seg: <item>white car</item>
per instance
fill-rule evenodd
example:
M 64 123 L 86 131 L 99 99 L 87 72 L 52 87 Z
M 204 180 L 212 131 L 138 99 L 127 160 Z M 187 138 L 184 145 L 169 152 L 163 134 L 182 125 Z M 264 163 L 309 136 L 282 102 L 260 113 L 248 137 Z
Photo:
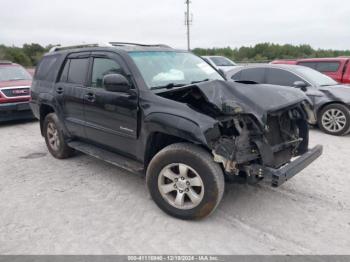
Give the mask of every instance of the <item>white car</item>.
M 205 61 L 209 63 L 214 67 L 219 70 L 220 69 L 225 72 L 227 72 L 237 67 L 237 64 L 231 60 L 225 57 L 221 56 L 202 56 L 202 57 Z

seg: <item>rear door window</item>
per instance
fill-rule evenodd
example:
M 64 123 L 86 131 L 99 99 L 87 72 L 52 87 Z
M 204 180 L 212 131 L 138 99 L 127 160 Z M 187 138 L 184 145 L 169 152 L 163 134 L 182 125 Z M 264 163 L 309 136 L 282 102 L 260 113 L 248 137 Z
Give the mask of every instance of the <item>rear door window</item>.
M 301 81 L 305 82 L 304 80 L 293 73 L 290 72 L 285 70 L 279 69 L 269 68 L 271 69 L 268 69 L 266 80 L 267 84 L 277 85 L 286 86 L 293 86 L 296 81 Z
M 72 59 L 69 59 L 69 66 L 67 78 L 67 82 L 80 85 L 84 85 L 86 79 L 88 68 L 89 63 L 89 59 L 87 58 L 76 58 Z

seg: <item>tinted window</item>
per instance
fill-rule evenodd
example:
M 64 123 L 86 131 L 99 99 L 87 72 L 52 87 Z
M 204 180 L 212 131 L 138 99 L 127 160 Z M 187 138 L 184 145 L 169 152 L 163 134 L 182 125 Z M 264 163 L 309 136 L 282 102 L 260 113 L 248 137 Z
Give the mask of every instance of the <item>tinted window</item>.
M 41 80 L 53 81 L 55 77 L 56 73 L 55 67 L 58 56 L 47 56 L 42 59 L 37 69 L 35 77 L 36 79 Z
M 319 62 L 318 64 L 317 62 L 317 67 L 316 69 L 321 72 L 337 72 L 340 66 L 340 63 L 338 62 Z
M 280 69 L 269 69 L 267 75 L 267 80 L 266 78 L 268 84 L 286 86 L 293 86 L 294 82 L 299 81 L 301 81 L 306 82 L 299 77 L 294 74 L 284 70 Z
M 251 69 L 246 69 L 241 71 L 240 77 L 239 81 L 252 81 L 258 83 L 264 83 L 265 77 L 265 69 L 263 68 L 249 68 Z
M 303 66 L 311 68 L 316 69 L 317 65 L 315 62 L 298 62 L 297 64 L 301 66 Z
M 67 81 L 70 83 L 79 84 L 81 85 L 84 84 L 88 68 L 88 58 L 83 58 L 79 59 L 70 59 L 70 63 L 68 73 L 68 77 Z
M 94 87 L 103 87 L 103 78 L 105 75 L 112 74 L 122 74 L 122 70 L 120 65 L 116 62 L 114 60 L 103 58 L 95 58 L 93 64 L 93 69 L 92 73 L 91 86 Z
M 216 66 L 234 66 L 237 65 L 233 63 L 233 62 L 228 59 L 224 57 L 212 57 L 210 58 Z

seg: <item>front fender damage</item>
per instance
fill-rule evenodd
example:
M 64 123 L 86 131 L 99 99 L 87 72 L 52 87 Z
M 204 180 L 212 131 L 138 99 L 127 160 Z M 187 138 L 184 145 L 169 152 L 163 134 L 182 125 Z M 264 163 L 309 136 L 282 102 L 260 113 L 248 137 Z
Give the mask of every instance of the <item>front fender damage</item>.
M 208 128 L 204 134 L 207 146 L 212 152 L 214 161 L 220 163 L 228 176 L 239 177 L 246 177 L 250 181 L 255 182 L 265 178 L 265 170 L 277 170 L 290 163 L 292 158 L 300 156 L 308 151 L 308 123 L 313 121 L 309 99 L 301 92 L 284 88 L 277 88 L 269 86 L 252 86 L 229 83 L 221 81 L 212 81 L 158 93 L 160 96 L 183 103 L 196 112 L 216 120 L 218 124 L 213 128 Z

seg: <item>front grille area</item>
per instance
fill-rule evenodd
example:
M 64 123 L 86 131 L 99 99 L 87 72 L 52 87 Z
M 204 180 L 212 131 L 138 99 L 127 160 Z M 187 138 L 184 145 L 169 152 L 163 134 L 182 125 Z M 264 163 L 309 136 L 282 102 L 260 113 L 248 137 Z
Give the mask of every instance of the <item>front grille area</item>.
M 15 88 L 11 89 L 2 89 L 1 91 L 5 96 L 10 98 L 17 97 L 29 96 L 30 94 L 30 89 L 28 88 Z
M 298 133 L 295 121 L 289 118 L 288 112 L 281 115 L 268 116 L 267 122 L 268 130 L 265 134 L 266 139 L 269 145 L 273 148 L 278 148 L 279 145 L 287 143 L 294 140 L 298 139 Z M 274 160 L 273 163 L 269 163 L 271 167 L 278 168 L 289 162 L 293 156 L 295 148 L 295 144 L 291 144 L 287 146 L 280 149 L 276 152 L 273 152 L 273 156 Z

